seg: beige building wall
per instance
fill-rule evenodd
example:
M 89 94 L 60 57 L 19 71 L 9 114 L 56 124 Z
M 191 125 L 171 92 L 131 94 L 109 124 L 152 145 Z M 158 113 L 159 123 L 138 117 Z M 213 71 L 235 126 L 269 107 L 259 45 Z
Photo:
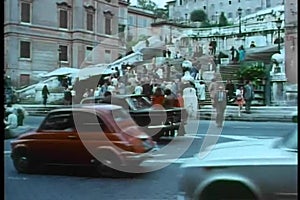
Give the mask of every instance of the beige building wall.
M 298 30 L 298 12 L 297 8 L 298 4 L 297 0 L 285 0 L 285 64 L 287 79 L 288 83 L 298 83 Z

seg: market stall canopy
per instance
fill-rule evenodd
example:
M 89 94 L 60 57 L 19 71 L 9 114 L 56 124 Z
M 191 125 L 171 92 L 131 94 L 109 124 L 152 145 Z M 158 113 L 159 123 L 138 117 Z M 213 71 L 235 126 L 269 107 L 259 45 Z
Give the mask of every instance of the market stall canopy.
M 145 48 L 144 47 L 141 51 L 142 54 L 143 52 L 143 60 L 153 59 L 151 58 L 155 57 L 163 57 L 163 50 L 165 50 L 165 47 L 157 47 L 155 48 L 149 47 Z
M 272 55 L 278 52 L 278 46 L 276 45 L 271 45 L 264 47 L 260 47 L 250 48 L 246 49 L 246 57 L 245 61 L 262 61 L 265 63 L 270 63 Z M 281 45 L 284 46 L 284 44 Z
M 79 80 L 82 80 L 87 79 L 93 76 L 102 75 L 107 75 L 112 74 L 117 72 L 117 71 L 107 67 L 108 66 L 92 66 L 90 67 L 86 67 L 80 70 L 78 73 Z
M 53 71 L 43 75 L 40 77 L 46 78 L 55 76 L 59 76 L 73 74 L 74 76 L 78 76 L 77 75 L 79 71 L 79 69 L 75 68 L 66 67 L 63 67 L 59 68 Z
M 147 39 L 149 43 L 148 47 L 146 44 L 146 40 L 140 41 L 134 46 L 132 48 L 133 51 L 136 52 L 142 52 L 142 49 L 149 47 L 152 48 L 161 48 L 165 46 L 165 45 L 164 41 L 161 41 L 159 37 L 160 36 L 152 36 Z

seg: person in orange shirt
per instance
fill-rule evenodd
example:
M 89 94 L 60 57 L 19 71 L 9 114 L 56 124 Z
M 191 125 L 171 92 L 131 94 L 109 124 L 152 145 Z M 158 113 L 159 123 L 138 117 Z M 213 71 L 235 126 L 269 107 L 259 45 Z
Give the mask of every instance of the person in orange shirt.
M 152 105 L 158 105 L 156 104 L 160 105 L 163 105 L 165 97 L 164 96 L 163 90 L 159 87 L 157 87 L 152 97 Z

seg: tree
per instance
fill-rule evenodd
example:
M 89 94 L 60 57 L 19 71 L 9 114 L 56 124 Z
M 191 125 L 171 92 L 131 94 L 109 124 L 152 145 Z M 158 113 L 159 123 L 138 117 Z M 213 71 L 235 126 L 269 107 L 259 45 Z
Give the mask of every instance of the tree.
M 155 15 L 157 18 L 166 19 L 168 18 L 168 10 L 167 9 L 163 9 L 159 8 L 154 11 Z
M 266 68 L 263 63 L 264 62 L 247 62 L 243 64 L 235 75 L 238 80 L 240 80 L 240 82 L 244 82 L 244 80 L 250 80 L 252 81 L 254 85 L 256 85 L 262 80 L 266 77 L 266 72 L 267 74 Z
M 195 10 L 190 13 L 190 20 L 194 22 L 203 22 L 207 21 L 207 15 L 204 10 L 198 9 L 200 10 Z
M 219 26 L 227 26 L 228 24 L 227 18 L 225 16 L 224 12 L 221 12 L 221 14 L 219 18 Z
M 138 7 L 142 7 L 141 8 L 146 10 L 155 11 L 157 8 L 158 7 L 156 3 L 150 0 L 137 0 L 137 3 Z

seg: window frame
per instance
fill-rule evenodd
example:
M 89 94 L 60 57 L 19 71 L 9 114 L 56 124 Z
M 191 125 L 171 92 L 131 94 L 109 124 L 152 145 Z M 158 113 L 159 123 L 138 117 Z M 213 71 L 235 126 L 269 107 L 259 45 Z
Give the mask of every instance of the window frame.
M 62 50 L 61 51 L 58 56 L 59 56 L 58 61 L 62 63 L 69 63 L 69 45 L 61 44 L 59 44 L 58 49 Z M 62 60 L 63 50 L 61 47 L 66 47 L 66 54 L 67 60 Z
M 95 30 L 95 14 L 91 12 L 86 12 L 86 19 L 85 24 L 86 22 L 85 26 L 86 24 L 86 30 L 92 32 Z M 89 22 L 89 18 L 91 21 L 92 22 Z M 90 19 L 89 17 L 90 15 Z
M 56 3 L 57 5 L 57 19 L 58 25 L 57 25 L 59 29 L 65 30 L 69 30 L 71 27 L 71 19 L 72 21 L 71 14 L 71 10 L 72 12 L 71 8 L 72 8 L 69 4 L 65 2 L 60 2 L 62 3 Z M 66 19 L 67 27 L 65 28 L 66 27 L 61 27 L 61 18 L 60 11 L 66 11 L 67 15 L 66 13 Z
M 94 49 L 94 47 L 92 46 L 86 45 L 85 48 L 85 61 L 88 63 L 92 63 L 94 59 L 93 57 L 93 53 L 92 53 Z M 88 48 L 92 48 L 89 54 L 87 54 L 88 52 Z
M 67 129 L 66 131 L 66 128 L 62 129 L 56 129 L 53 127 L 54 129 L 47 129 L 47 125 L 46 123 L 50 120 L 56 119 L 55 120 L 56 124 L 58 121 L 57 119 L 59 118 L 64 119 L 70 119 L 67 117 L 71 117 L 73 120 L 73 116 L 72 111 L 59 111 L 61 112 L 52 113 L 46 118 L 38 129 L 38 132 L 55 132 L 59 131 L 59 133 L 64 132 L 68 133 L 70 132 L 74 132 L 76 131 L 76 127 L 74 121 L 74 129 Z M 52 126 L 54 126 L 53 124 Z
M 96 21 L 95 16 L 96 9 L 91 5 L 87 4 L 88 5 L 84 5 L 85 11 L 85 18 L 84 25 L 86 30 L 90 32 L 94 32 L 96 28 L 94 27 L 96 26 L 95 21 Z M 90 15 L 91 17 L 92 22 L 90 23 L 88 22 L 89 18 Z M 89 24 L 91 24 L 91 29 L 90 31 L 89 27 L 90 29 Z
M 22 60 L 31 60 L 32 58 L 32 42 L 27 40 L 20 40 L 19 43 L 19 58 Z M 22 57 L 22 42 L 30 43 L 29 44 L 29 57 Z
M 68 9 L 64 8 L 59 8 L 58 11 L 58 24 L 59 22 L 58 26 L 60 30 L 61 29 L 68 30 L 69 28 L 69 13 Z M 61 27 L 62 22 L 61 21 L 61 11 L 67 12 L 66 13 L 66 27 Z
M 105 20 L 104 26 L 105 24 L 105 34 L 108 35 L 112 35 L 112 19 L 107 17 L 106 16 L 104 20 Z
M 23 24 L 32 24 L 32 2 L 30 1 L 26 1 L 22 0 L 24 1 L 20 1 L 20 23 Z M 29 22 L 22 21 L 22 5 L 25 4 L 29 4 Z
M 109 35 L 113 35 L 113 31 L 112 20 L 114 15 L 110 10 L 106 10 L 103 12 L 104 16 L 104 34 Z

